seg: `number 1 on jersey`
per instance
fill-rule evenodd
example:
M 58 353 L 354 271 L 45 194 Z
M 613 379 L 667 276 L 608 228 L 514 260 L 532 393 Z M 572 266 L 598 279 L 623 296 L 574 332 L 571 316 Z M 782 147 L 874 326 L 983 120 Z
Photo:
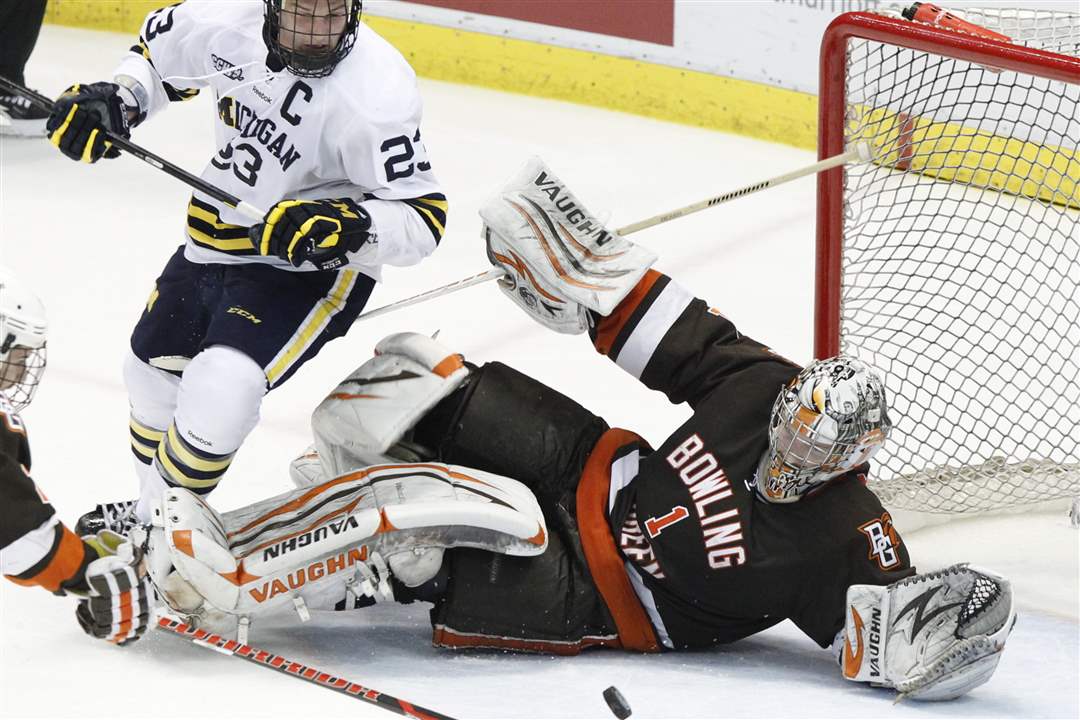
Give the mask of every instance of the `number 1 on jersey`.
M 684 506 L 676 506 L 669 512 L 661 516 L 647 519 L 645 523 L 646 530 L 650 538 L 655 538 L 667 527 L 689 517 L 688 509 Z

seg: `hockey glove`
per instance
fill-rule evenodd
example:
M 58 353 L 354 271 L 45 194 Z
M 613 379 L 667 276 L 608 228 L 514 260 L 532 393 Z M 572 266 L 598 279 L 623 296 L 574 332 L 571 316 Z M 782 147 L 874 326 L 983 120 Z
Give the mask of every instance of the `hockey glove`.
M 262 256 L 274 255 L 297 267 L 310 260 L 319 270 L 333 270 L 347 263 L 347 252 L 355 252 L 372 238 L 370 215 L 363 207 L 350 198 L 335 200 L 285 200 L 276 205 L 267 213 L 263 223 L 251 227 L 251 237 Z
M 479 211 L 484 223 L 483 236 L 488 246 L 489 261 L 507 273 L 500 285 L 502 291 L 535 320 L 557 332 L 573 334 L 587 330 L 587 309 L 606 316 L 630 293 L 656 259 L 655 253 L 636 245 L 603 226 L 539 158 L 533 158 Z
M 87 85 L 73 85 L 56 102 L 46 125 L 50 141 L 68 157 L 78 161 L 93 163 L 101 159 L 118 157 L 120 153 L 104 138 L 107 131 L 125 138 L 130 137 L 130 126 L 125 104 L 118 93 L 119 85 L 107 82 L 100 82 Z
M 886 586 L 853 585 L 847 590 L 847 623 L 834 644 L 845 678 L 897 689 L 901 696 L 917 700 L 945 700 L 955 698 L 986 682 L 995 671 L 1016 618 L 1011 587 L 1003 577 L 984 569 L 958 564 L 935 572 L 911 576 Z
M 77 621 L 87 634 L 117 645 L 125 645 L 135 641 L 145 633 L 149 625 L 154 603 L 154 593 L 142 561 L 142 550 L 115 533 L 103 531 L 96 536 L 87 537 L 83 539 L 104 556 L 89 564 L 86 573 L 86 581 L 89 587 L 89 598 L 81 601 L 76 610 Z

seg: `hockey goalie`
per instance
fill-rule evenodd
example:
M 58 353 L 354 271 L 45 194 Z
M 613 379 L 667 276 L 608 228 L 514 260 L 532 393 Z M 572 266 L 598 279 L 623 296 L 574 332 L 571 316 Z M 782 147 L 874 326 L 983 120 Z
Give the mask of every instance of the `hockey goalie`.
M 587 333 L 596 350 L 674 403 L 689 403 L 694 415 L 654 449 L 631 430 L 616 428 L 564 395 L 497 361 L 474 365 L 433 339 L 412 332 L 390 335 L 313 412 L 314 444 L 291 467 L 297 490 L 221 515 L 185 489 L 171 489 L 155 512 L 146 543 L 151 577 L 170 609 L 211 630 L 225 630 L 271 612 L 353 611 L 386 601 L 432 603 L 433 643 L 439 647 L 507 649 L 567 655 L 595 646 L 643 652 L 675 651 L 737 641 L 788 619 L 837 659 L 843 678 L 898 690 L 902 696 L 923 700 L 953 699 L 990 679 L 1015 620 L 1010 583 L 991 571 L 962 564 L 918 575 L 887 511 L 865 484 L 871 458 L 887 440 L 892 425 L 883 384 L 871 368 L 844 355 L 799 367 L 743 334 L 719 312 L 650 266 L 656 257 L 604 228 L 550 170 L 535 159 L 482 209 L 488 257 L 507 273 L 501 290 L 535 320 L 559 332 Z

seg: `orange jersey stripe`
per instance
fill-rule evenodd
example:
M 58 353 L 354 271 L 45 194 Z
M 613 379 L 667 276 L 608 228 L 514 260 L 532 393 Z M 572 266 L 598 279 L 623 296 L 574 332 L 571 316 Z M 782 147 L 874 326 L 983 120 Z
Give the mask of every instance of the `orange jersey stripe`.
M 654 270 L 650 269 L 616 308 L 608 315 L 601 318 L 596 328 L 596 338 L 593 344 L 600 353 L 607 355 L 624 327 L 654 285 L 664 275 Z
M 441 625 L 434 625 L 432 643 L 437 647 L 458 648 L 505 649 L 522 652 L 530 652 L 566 656 L 578 655 L 581 650 L 591 647 L 620 647 L 619 640 L 613 637 L 586 636 L 577 641 L 567 641 L 563 642 L 527 639 L 481 634 L 463 634 Z
M 614 620 L 618 630 L 621 647 L 646 652 L 660 652 L 660 646 L 652 625 L 632 586 L 622 557 L 616 545 L 608 524 L 606 509 L 609 494 L 611 459 L 618 449 L 641 439 L 637 434 L 613 427 L 604 434 L 590 453 L 576 491 L 578 527 L 582 546 L 592 578 Z
M 72 579 L 82 567 L 86 552 L 85 545 L 81 539 L 65 526 L 62 526 L 62 535 L 61 540 L 53 556 L 49 560 L 45 568 L 32 577 L 25 579 L 20 579 L 9 575 L 8 578 L 17 584 L 27 586 L 40 586 L 52 592 L 60 590 L 62 584 Z

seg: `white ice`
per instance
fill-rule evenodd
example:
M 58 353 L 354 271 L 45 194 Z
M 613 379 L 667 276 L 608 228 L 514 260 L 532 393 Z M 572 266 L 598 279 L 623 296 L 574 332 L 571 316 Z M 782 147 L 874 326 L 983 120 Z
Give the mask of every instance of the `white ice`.
M 964 699 L 943 705 L 892 704 L 892 694 L 844 681 L 831 658 L 789 624 L 715 651 L 645 656 L 598 650 L 573 659 L 432 650 L 424 606 L 390 606 L 318 617 L 309 624 L 267 623 L 253 628 L 252 643 L 455 717 L 610 718 L 600 692 L 618 685 L 639 717 L 1076 717 L 1080 714 L 1077 606 L 1077 533 L 1059 513 L 947 525 L 906 535 L 913 557 L 923 570 L 969 559 L 1003 571 L 1016 582 L 1021 615 L 995 678 Z M 42 296 L 50 312 L 49 368 L 36 403 L 26 414 L 34 455 L 34 477 L 69 523 L 98 502 L 132 497 L 134 482 L 127 436 L 127 406 L 119 372 L 129 333 L 159 271 L 182 237 L 187 188 L 129 157 L 91 167 L 69 162 L 45 142 L 0 140 L 0 261 L 15 268 Z M 532 153 L 541 155 L 597 213 L 609 209 L 616 226 L 810 163 L 812 153 L 758 141 L 567 104 L 423 80 L 426 142 L 451 201 L 449 230 L 438 253 L 417 268 L 388 271 L 371 308 L 486 269 L 476 208 Z M 72 601 L 0 582 L 0 717 L 391 717 L 385 711 L 156 633 L 129 648 L 115 649 L 87 638 L 74 622 Z M 440 339 L 476 361 L 503 360 L 574 397 L 614 425 L 632 428 L 658 443 L 687 415 L 598 356 L 582 337 L 558 337 L 529 322 L 489 284 L 359 325 L 266 399 L 262 418 L 212 501 L 223 511 L 288 488 L 286 464 L 308 442 L 307 416 L 325 391 L 369 355 L 376 340 L 393 330 L 441 331 Z M 660 252 L 659 267 L 724 311 L 745 331 L 800 362 L 810 359 L 815 186 L 809 178 L 641 234 L 635 238 Z M 131 37 L 46 26 L 28 70 L 30 82 L 50 95 L 75 82 L 106 78 Z M 136 132 L 136 141 L 197 173 L 211 153 L 211 101 L 203 97 L 171 109 Z

